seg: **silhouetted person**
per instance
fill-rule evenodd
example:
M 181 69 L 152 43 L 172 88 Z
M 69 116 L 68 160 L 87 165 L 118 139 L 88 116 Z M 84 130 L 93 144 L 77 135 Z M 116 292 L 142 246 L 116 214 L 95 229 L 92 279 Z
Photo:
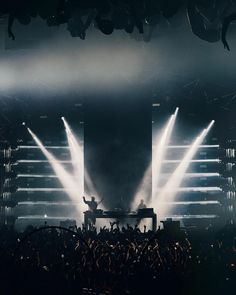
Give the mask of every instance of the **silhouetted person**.
M 139 204 L 137 208 L 137 211 L 141 209 L 143 209 L 147 208 L 146 204 L 145 204 L 143 199 L 141 199 Z
M 91 200 L 89 201 L 86 200 L 84 196 L 83 199 L 83 200 L 86 205 L 88 205 L 89 209 L 89 211 L 93 212 L 97 209 L 98 203 L 95 199 L 95 197 L 93 196 L 91 196 Z

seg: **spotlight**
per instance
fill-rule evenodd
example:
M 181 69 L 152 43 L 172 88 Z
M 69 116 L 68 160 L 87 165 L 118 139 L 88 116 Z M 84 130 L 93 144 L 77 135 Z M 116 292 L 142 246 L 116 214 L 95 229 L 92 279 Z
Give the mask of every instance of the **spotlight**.
M 135 209 L 139 200 L 141 195 L 149 207 L 151 195 L 155 195 L 158 185 L 159 179 L 160 181 L 161 169 L 162 163 L 165 158 L 166 149 L 167 149 L 170 139 L 175 122 L 179 109 L 177 106 L 173 115 L 171 115 L 168 121 L 161 134 L 161 137 L 157 136 L 154 140 L 154 146 L 153 150 L 152 161 L 149 165 L 143 177 L 142 181 L 137 190 L 134 199 L 132 206 Z M 150 180 L 152 177 L 152 193 L 149 188 L 150 184 Z
M 167 146 L 168 146 L 172 132 L 175 123 L 179 108 L 177 106 L 174 113 L 170 118 L 167 125 L 162 134 L 160 141 L 159 138 L 155 140 L 156 149 L 153 151 L 152 168 L 152 194 L 155 196 L 159 181 L 161 173 L 161 170 L 162 164 L 165 158 Z
M 176 191 L 181 188 L 180 187 L 182 181 L 191 161 L 196 153 L 200 145 L 201 145 L 214 123 L 214 121 L 211 121 L 209 125 L 199 134 L 193 142 L 189 149 L 187 151 L 184 157 L 173 173 L 170 178 L 162 189 L 161 188 L 160 194 L 158 194 L 154 204 L 157 209 L 161 211 L 159 211 L 159 216 L 160 214 L 163 218 L 166 214 L 168 209 L 164 204 L 164 207 L 161 203 L 165 200 L 166 201 L 174 201 L 175 199 L 176 193 L 167 193 L 171 190 L 176 190 Z
M 74 134 L 73 130 L 71 128 L 65 118 L 63 117 L 62 121 L 63 120 L 67 137 L 67 139 L 71 156 L 74 168 L 75 173 L 75 177 L 77 180 L 78 185 L 83 195 L 84 193 L 84 181 L 85 179 L 86 188 L 88 189 L 89 193 L 98 196 L 98 194 L 96 190 L 88 172 L 84 164 L 84 154 L 83 149 L 79 141 Z
M 176 109 L 174 115 L 175 116 L 176 116 L 179 110 L 179 107 L 176 107 Z
M 67 172 L 63 166 L 57 160 L 53 155 L 52 153 L 47 150 L 41 141 L 31 130 L 31 129 L 27 128 L 28 132 L 30 133 L 37 145 L 50 163 L 56 175 L 62 184 L 66 192 L 69 196 L 72 201 L 76 201 L 77 202 L 81 200 L 81 192 L 78 191 L 78 185 L 76 181 L 72 176 L 71 174 Z M 76 207 L 78 214 L 78 219 L 82 220 L 82 216 L 83 208 L 81 205 L 82 200 Z

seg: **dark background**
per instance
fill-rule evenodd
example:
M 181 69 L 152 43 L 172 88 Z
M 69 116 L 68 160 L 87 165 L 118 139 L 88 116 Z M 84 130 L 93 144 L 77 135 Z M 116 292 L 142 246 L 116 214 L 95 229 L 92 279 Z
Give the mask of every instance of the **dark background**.
M 166 21 L 155 30 L 152 40 L 148 43 L 143 42 L 136 33 L 130 36 L 123 32 L 116 32 L 109 37 L 91 28 L 87 33 L 86 41 L 70 37 L 63 26 L 56 28 L 48 28 L 37 19 L 28 27 L 15 26 L 16 41 L 10 41 L 6 35 L 6 27 L 4 22 L 1 26 L 0 77 L 0 140 L 9 139 L 13 144 L 18 139 L 31 140 L 21 124 L 24 120 L 40 138 L 56 140 L 65 139 L 63 126 L 60 118 L 63 114 L 75 130 L 80 121 L 84 121 L 85 135 L 85 162 L 99 195 L 103 197 L 106 205 L 114 207 L 121 198 L 131 200 L 147 166 L 151 158 L 152 112 L 152 103 L 159 103 L 156 126 L 161 127 L 169 115 L 179 106 L 180 112 L 177 131 L 173 138 L 177 142 L 185 139 L 191 139 L 214 118 L 216 123 L 212 136 L 217 137 L 219 142 L 235 137 L 235 110 L 236 44 L 234 34 L 235 29 L 232 25 L 229 34 L 231 52 L 226 52 L 220 42 L 211 44 L 201 40 L 192 34 L 187 24 L 187 20 L 181 11 L 173 19 L 179 26 L 170 26 Z

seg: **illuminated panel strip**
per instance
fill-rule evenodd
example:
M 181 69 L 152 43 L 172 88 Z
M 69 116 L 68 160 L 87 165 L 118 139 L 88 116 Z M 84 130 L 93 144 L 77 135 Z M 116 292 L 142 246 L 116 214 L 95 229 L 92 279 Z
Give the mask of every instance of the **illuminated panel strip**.
M 39 148 L 38 146 L 26 145 L 22 145 L 17 147 L 20 149 L 39 149 Z M 67 146 L 45 146 L 45 148 L 50 149 L 69 149 L 69 147 Z
M 17 191 L 77 191 L 76 189 L 72 189 L 68 188 L 69 189 L 61 188 L 18 188 Z
M 47 160 L 30 160 L 24 159 L 22 160 L 17 160 L 17 163 L 49 163 L 49 161 Z M 50 161 L 51 164 L 51 162 L 64 163 L 72 163 L 72 162 L 71 160 L 67 160 L 63 161 L 57 160 L 59 161 Z
M 57 202 L 41 201 L 32 202 L 30 201 L 21 201 L 23 202 L 18 202 L 18 205 L 34 205 L 32 206 L 39 205 L 47 205 L 45 206 L 49 205 L 64 206 L 71 206 L 77 203 L 80 203 L 78 202 Z
M 218 204 L 216 205 L 220 204 L 219 201 L 178 201 L 174 202 L 164 202 L 165 204 L 172 205 L 196 205 L 194 204 L 199 205 L 203 205 Z
M 61 206 L 59 205 L 66 206 L 71 206 L 79 202 L 69 202 L 71 201 L 65 202 L 59 202 L 41 201 L 34 201 L 36 202 L 28 201 L 21 201 L 23 202 L 18 202 L 18 205 L 31 205 L 35 206 L 40 205 L 56 205 Z M 175 202 L 164 202 L 165 204 L 172 205 L 205 205 L 216 204 L 220 204 L 219 201 L 179 201 Z
M 73 218 L 65 216 L 58 216 L 56 217 L 44 215 L 28 215 L 24 216 L 18 216 L 17 219 L 22 219 L 20 220 L 25 219 L 47 219 L 62 220 L 73 220 Z
M 185 178 L 206 177 L 218 177 L 221 175 L 218 173 L 185 173 L 184 176 Z M 172 174 L 165 173 L 167 174 L 163 174 L 162 176 L 164 177 L 168 177 Z
M 203 219 L 216 218 L 220 217 L 217 215 L 213 215 L 214 214 L 210 215 L 176 215 L 166 216 L 166 218 L 170 218 L 174 220 L 179 219 Z
M 20 220 L 27 219 L 46 219 L 63 220 L 73 220 L 73 218 L 65 216 L 56 216 L 58 217 L 43 215 L 28 215 L 24 216 L 18 216 L 17 219 L 22 219 Z M 216 218 L 220 217 L 217 215 L 170 215 L 172 216 L 168 216 L 165 218 L 170 218 L 174 220 L 181 219 L 203 219 Z
M 189 145 L 171 145 L 167 146 L 167 148 L 172 149 L 184 148 L 188 148 L 191 146 Z M 221 146 L 217 145 L 199 145 L 198 148 L 218 148 Z
M 189 163 L 202 163 L 207 162 L 205 163 L 211 162 L 215 162 L 219 163 L 221 161 L 218 159 L 196 159 L 194 160 L 190 160 Z M 179 163 L 183 160 L 164 160 L 163 163 Z
M 190 191 L 196 192 L 200 192 L 217 191 L 221 191 L 223 190 L 219 187 L 180 187 L 176 188 L 169 188 L 165 190 L 167 191 L 171 191 L 176 192 L 174 191 L 183 192 L 192 192 Z M 160 187 L 158 190 L 162 190 Z
M 18 178 L 57 178 L 59 177 L 55 175 L 45 174 L 19 174 L 15 177 Z

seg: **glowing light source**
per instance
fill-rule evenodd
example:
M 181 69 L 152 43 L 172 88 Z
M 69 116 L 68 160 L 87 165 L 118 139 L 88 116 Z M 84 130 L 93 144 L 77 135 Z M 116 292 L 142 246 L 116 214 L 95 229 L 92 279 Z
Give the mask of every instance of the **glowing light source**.
M 32 132 L 30 128 L 27 128 L 28 132 L 30 133 L 37 145 L 41 150 L 47 159 L 50 163 L 55 173 L 58 177 L 64 188 L 71 188 L 69 189 L 65 189 L 71 200 L 76 201 L 80 201 L 82 196 L 80 191 L 78 191 L 77 183 L 73 180 L 72 176 L 68 173 L 52 154 L 47 150 L 37 136 Z M 76 207 L 78 214 L 78 219 L 82 220 L 82 213 L 83 209 L 82 204 L 82 200 L 81 203 L 78 205 Z
M 52 161 L 44 160 L 35 160 L 21 159 L 23 160 L 18 160 L 15 162 L 20 163 L 50 163 L 48 162 L 52 163 Z M 65 164 L 68 164 L 73 162 L 70 160 L 55 160 L 54 162 Z
M 184 177 L 185 172 L 188 168 L 190 161 L 194 156 L 199 147 L 202 143 L 204 139 L 212 127 L 215 121 L 211 121 L 207 128 L 202 131 L 193 142 L 189 149 L 187 151 L 183 159 L 177 167 L 165 185 L 161 190 L 159 194 L 154 195 L 154 199 L 153 202 L 154 206 L 162 217 L 166 216 L 169 209 L 167 206 L 163 205 L 164 200 L 168 202 L 176 200 L 175 199 L 176 192 L 177 192 Z
M 76 139 L 69 125 L 65 119 L 66 118 L 62 117 L 62 120 L 64 124 L 67 137 L 68 144 L 70 149 L 71 158 L 74 169 L 75 176 L 75 180 L 78 184 L 79 189 L 82 195 L 84 194 L 84 165 L 83 152 L 81 147 L 79 143 Z
M 165 217 L 168 218 L 175 220 L 188 219 L 214 219 L 219 217 L 218 215 L 212 214 L 206 215 L 208 214 L 197 214 L 195 215 L 169 215 Z
M 47 214 L 43 215 L 32 215 L 18 216 L 17 219 L 20 220 L 29 220 L 27 219 L 32 220 L 45 219 L 45 218 L 53 220 L 73 220 L 73 219 L 67 216 L 47 216 Z
M 172 202 L 163 202 L 167 205 L 218 205 L 221 203 L 218 201 L 176 201 Z
M 68 123 L 64 117 L 61 117 L 62 120 L 64 124 L 67 136 L 68 143 L 70 150 L 72 161 L 74 164 L 74 168 L 76 176 L 77 181 L 80 183 L 84 191 L 84 181 L 85 179 L 86 187 L 89 191 L 86 193 L 90 194 L 98 196 L 98 195 L 92 181 L 86 168 L 84 164 L 82 154 L 83 156 L 83 152 L 79 142 L 75 135 L 73 133 Z M 83 181 L 83 183 L 80 182 Z
M 189 191 L 196 192 L 202 192 L 217 191 L 221 191 L 223 190 L 219 187 L 172 187 L 174 188 L 170 187 L 165 189 L 165 192 L 191 192 Z M 160 188 L 157 190 L 162 192 L 162 188 Z
M 220 159 L 196 159 L 194 160 L 190 160 L 189 163 L 208 163 L 212 162 L 212 163 L 216 162 L 214 163 L 219 163 L 220 161 Z M 164 160 L 163 163 L 179 163 L 183 160 Z
M 218 173 L 185 173 L 183 177 L 186 178 L 194 178 L 209 177 L 218 177 L 221 175 Z M 170 177 L 171 174 L 163 174 L 162 177 Z
M 169 143 L 169 141 L 174 125 L 178 112 L 179 108 L 176 108 L 174 115 L 171 116 L 167 125 L 162 134 L 160 141 L 158 137 L 155 139 L 156 147 L 153 152 L 152 163 L 152 195 L 156 195 L 156 189 L 158 186 L 158 184 L 160 177 L 162 162 L 163 162 L 165 157 L 166 147 Z
M 153 145 L 153 153 L 152 162 L 150 163 L 136 192 L 132 206 L 134 210 L 136 209 L 140 198 L 144 199 L 146 203 L 149 203 L 154 190 L 156 189 L 159 179 L 160 179 L 161 165 L 165 155 L 165 146 L 168 145 L 171 134 L 178 112 L 179 108 L 177 107 L 174 114 L 171 116 L 161 134 L 161 138 L 158 136 L 156 136 L 155 141 L 155 148 Z M 150 191 L 149 187 L 151 183 L 152 178 L 152 191 Z
M 24 187 L 22 188 L 18 188 L 17 191 L 40 191 L 44 192 L 43 191 L 47 192 L 52 191 L 58 192 L 63 191 L 67 192 L 67 193 L 75 191 L 76 192 L 78 191 L 77 188 L 68 188 L 70 187 L 62 188 L 52 188 L 48 187 L 47 189 L 47 187 L 41 188 L 30 188 Z
M 191 146 L 189 145 L 170 145 L 166 147 L 169 149 L 183 149 L 188 148 Z M 217 145 L 199 145 L 198 148 L 218 148 L 221 146 Z
M 58 202 L 42 201 L 21 201 L 23 202 L 18 202 L 18 206 L 23 205 L 38 206 L 42 205 L 40 206 L 75 206 L 73 205 L 79 203 L 77 202 Z
M 17 174 L 16 178 L 58 178 L 58 176 L 57 175 L 43 174 Z
M 40 148 L 39 146 L 25 145 L 21 145 L 17 147 L 20 149 L 40 149 Z M 67 146 L 43 146 L 47 149 L 69 149 L 69 147 Z

